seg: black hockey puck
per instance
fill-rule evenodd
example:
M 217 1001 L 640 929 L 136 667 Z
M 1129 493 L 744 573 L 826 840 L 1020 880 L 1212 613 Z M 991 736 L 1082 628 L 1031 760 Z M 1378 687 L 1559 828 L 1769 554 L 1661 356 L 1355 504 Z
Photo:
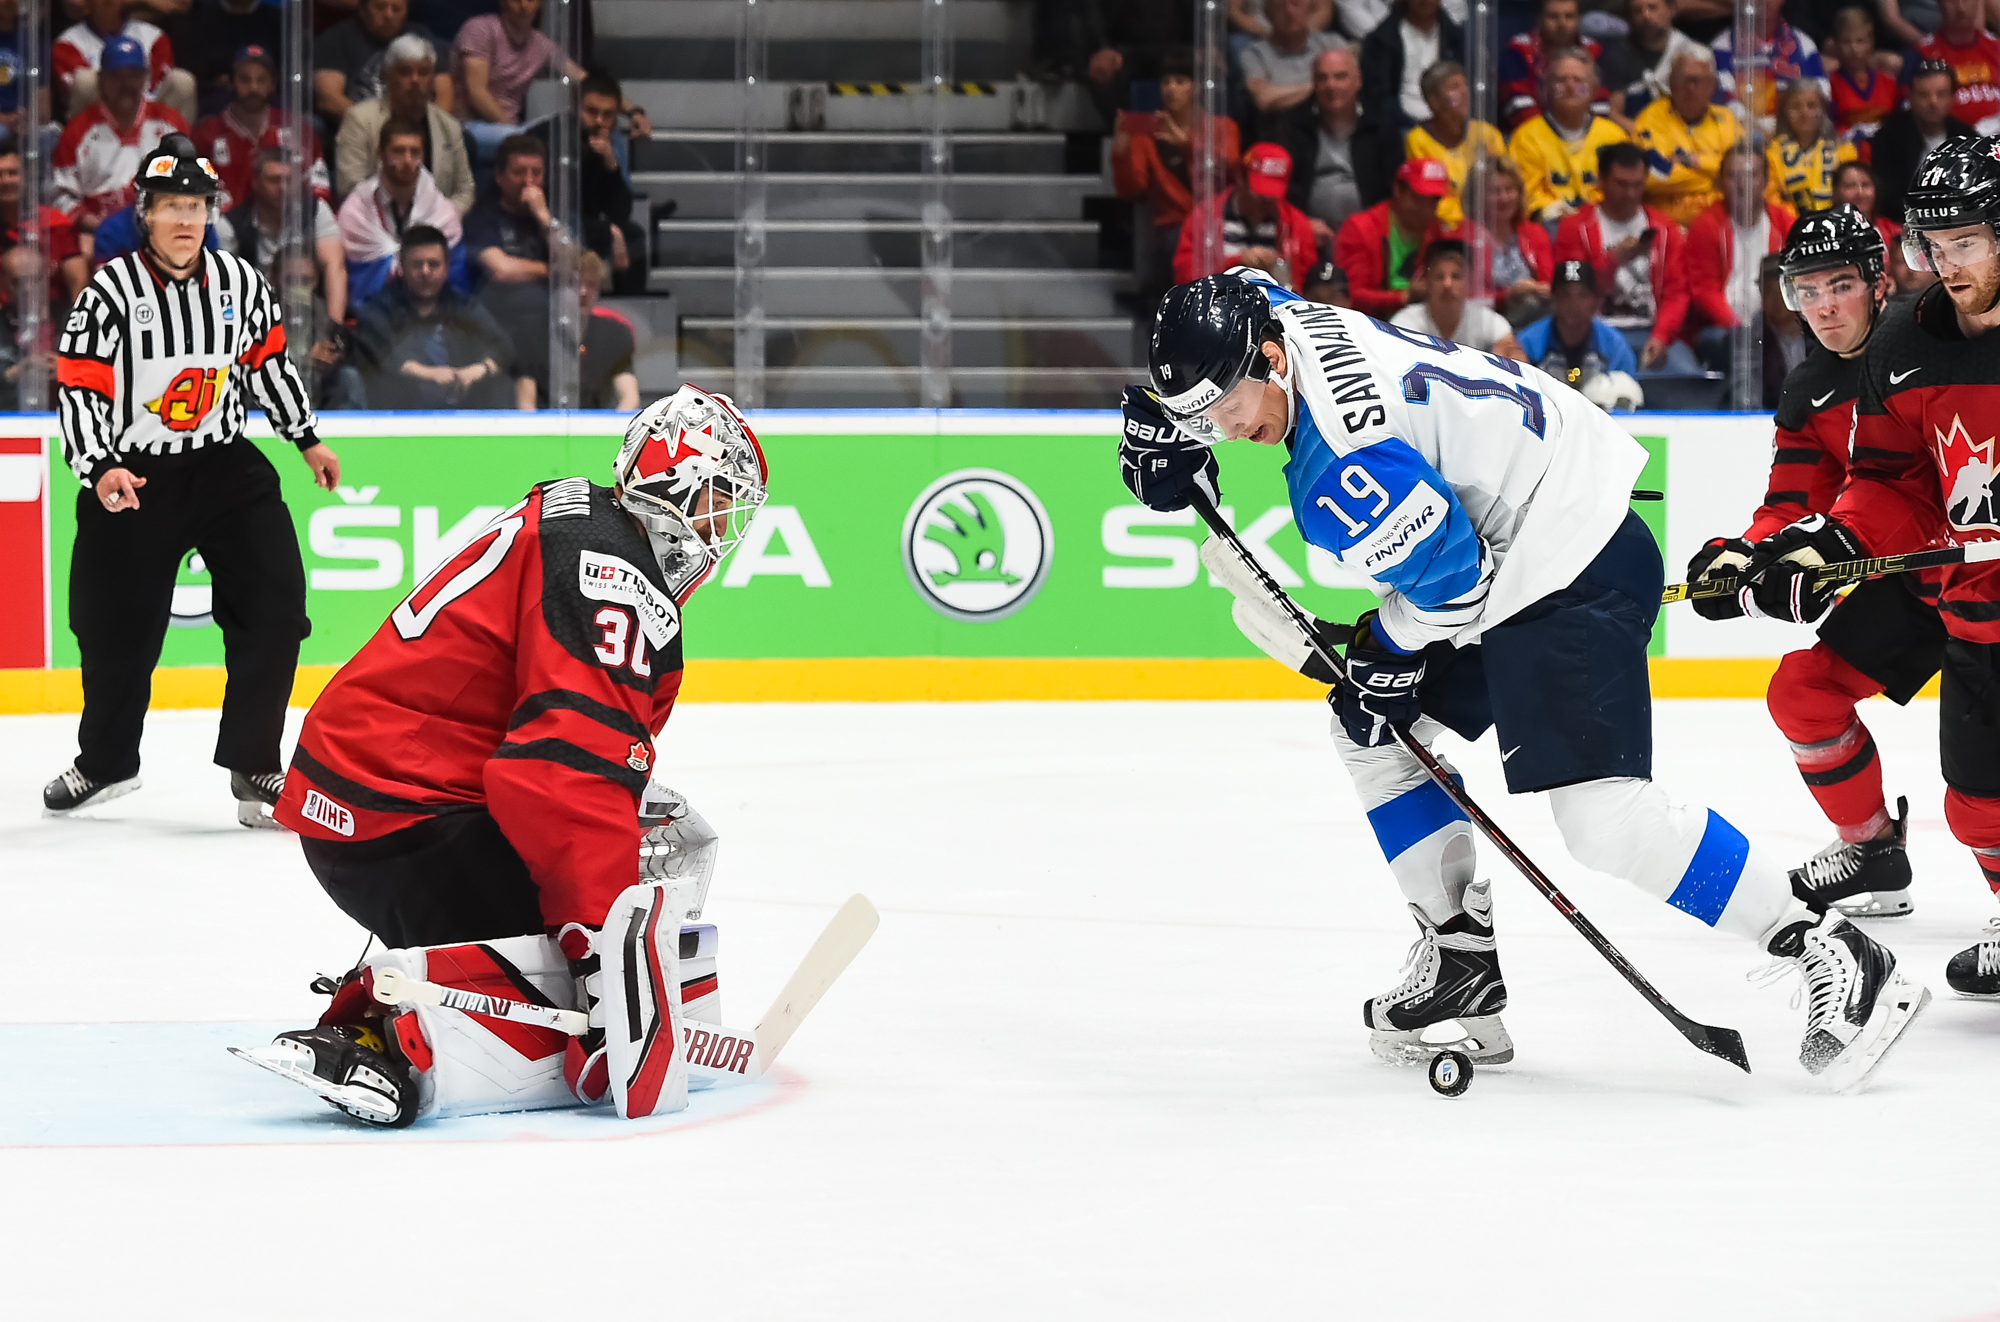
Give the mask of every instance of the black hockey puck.
M 1430 1086 L 1440 1095 L 1450 1098 L 1459 1097 L 1469 1088 L 1474 1072 L 1470 1058 L 1460 1051 L 1446 1050 L 1433 1057 L 1428 1067 L 1427 1076 Z

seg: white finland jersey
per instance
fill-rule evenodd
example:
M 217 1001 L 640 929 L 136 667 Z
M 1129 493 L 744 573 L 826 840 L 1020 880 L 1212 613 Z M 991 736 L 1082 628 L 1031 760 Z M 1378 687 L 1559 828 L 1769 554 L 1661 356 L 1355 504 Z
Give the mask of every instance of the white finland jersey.
M 68 316 L 58 347 L 57 408 L 67 460 L 85 486 L 131 452 L 174 453 L 238 441 L 246 419 L 245 389 L 262 405 L 275 431 L 296 443 L 311 444 L 316 421 L 306 391 L 287 357 L 282 312 L 266 281 L 250 264 L 231 254 L 205 250 L 201 266 L 184 281 L 164 280 L 140 254 L 127 254 L 97 271 Z
M 1380 615 L 1392 642 L 1408 650 L 1446 639 L 1463 646 L 1535 601 L 1570 584 L 1606 544 L 1628 514 L 1632 484 L 1646 464 L 1646 452 L 1601 409 L 1538 369 L 1384 323 L 1356 311 L 1310 303 L 1249 271 L 1237 271 L 1264 287 L 1281 326 L 1299 403 L 1296 431 L 1286 473 L 1296 521 L 1305 538 L 1388 590 Z

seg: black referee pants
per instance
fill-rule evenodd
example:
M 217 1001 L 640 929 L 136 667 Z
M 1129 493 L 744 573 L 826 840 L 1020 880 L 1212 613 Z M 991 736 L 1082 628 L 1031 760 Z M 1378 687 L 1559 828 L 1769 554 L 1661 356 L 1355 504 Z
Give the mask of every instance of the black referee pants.
M 272 464 L 252 443 L 242 439 L 177 455 L 131 455 L 123 465 L 145 480 L 136 510 L 106 511 L 93 489 L 78 493 L 76 537 L 70 571 L 69 622 L 80 648 L 84 702 L 76 767 L 94 781 L 122 780 L 136 775 L 152 677 L 170 620 L 172 595 L 179 564 L 190 550 L 200 551 L 213 581 L 213 617 L 222 630 L 228 676 L 214 761 L 247 774 L 281 770 L 279 743 L 302 640 L 310 630 L 304 602 L 305 577 L 296 534 Z

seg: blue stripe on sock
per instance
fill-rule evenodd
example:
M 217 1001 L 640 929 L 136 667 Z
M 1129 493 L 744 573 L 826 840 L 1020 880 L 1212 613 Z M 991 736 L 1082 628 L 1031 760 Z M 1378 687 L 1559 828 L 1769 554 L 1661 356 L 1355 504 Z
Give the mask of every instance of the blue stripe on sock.
M 1677 887 L 1667 902 L 1711 926 L 1715 925 L 1724 911 L 1738 883 L 1745 865 L 1749 846 L 1746 837 L 1711 809 L 1700 845 Z
M 1366 813 L 1386 859 L 1393 860 L 1414 845 L 1454 822 L 1469 820 L 1437 783 L 1428 779 L 1421 785 L 1402 794 Z

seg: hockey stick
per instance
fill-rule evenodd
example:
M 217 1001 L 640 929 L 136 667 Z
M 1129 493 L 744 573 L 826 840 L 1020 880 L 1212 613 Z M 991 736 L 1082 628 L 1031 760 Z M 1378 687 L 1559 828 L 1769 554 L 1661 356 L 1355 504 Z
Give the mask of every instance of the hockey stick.
M 857 893 L 847 900 L 821 934 L 753 1031 L 755 1051 L 747 1069 L 744 1059 L 731 1053 L 731 1064 L 717 1059 L 715 1071 L 755 1077 L 768 1069 L 806 1017 L 879 927 L 879 916 L 866 897 Z M 486 995 L 417 979 L 392 968 L 373 969 L 370 981 L 374 998 L 385 1004 L 425 1004 L 533 1024 L 579 1037 L 590 1031 L 586 1013 Z M 690 1040 L 697 1031 L 721 1041 L 732 1031 L 711 1023 L 684 1023 L 683 1040 L 692 1055 L 714 1055 L 707 1043 Z
M 415 978 L 393 968 L 376 968 L 370 973 L 373 998 L 384 1004 L 426 1004 L 551 1028 L 572 1036 L 581 1036 L 589 1031 L 588 1016 L 584 1012 L 537 1005 L 524 1001 L 490 996 Z
M 1691 1044 L 1750 1073 L 1750 1067 L 1742 1037 L 1736 1030 L 1699 1024 L 1673 1007 L 1475 802 L 1406 726 L 1395 726 L 1399 740 L 1446 795 L 1613 968 Z M 1204 494 L 1196 490 L 1192 503 L 1215 536 L 1227 542 L 1332 673 L 1344 679 L 1344 663 L 1323 647 L 1301 608 L 1274 582 Z
M 1962 546 L 1832 563 L 1820 567 L 1815 576 L 1815 589 L 1824 589 L 1839 583 L 1915 571 L 1938 566 L 2000 560 L 2000 541 L 1980 541 Z M 1741 579 L 1732 576 L 1697 582 L 1671 584 L 1662 591 L 1662 604 L 1732 595 L 1743 585 Z

